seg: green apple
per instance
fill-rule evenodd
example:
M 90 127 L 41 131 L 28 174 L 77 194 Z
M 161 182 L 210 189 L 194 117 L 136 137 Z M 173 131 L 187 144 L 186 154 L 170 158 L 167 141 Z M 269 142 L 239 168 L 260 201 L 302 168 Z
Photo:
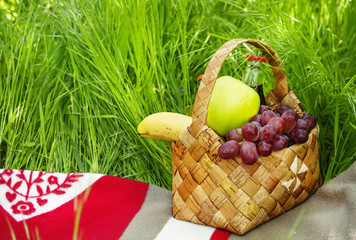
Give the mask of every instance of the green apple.
M 232 128 L 239 128 L 252 119 L 252 117 L 258 113 L 260 105 L 260 98 L 257 92 L 246 84 L 230 76 L 224 76 L 217 79 L 213 89 L 208 107 L 207 121 L 207 125 L 220 135 L 225 136 Z

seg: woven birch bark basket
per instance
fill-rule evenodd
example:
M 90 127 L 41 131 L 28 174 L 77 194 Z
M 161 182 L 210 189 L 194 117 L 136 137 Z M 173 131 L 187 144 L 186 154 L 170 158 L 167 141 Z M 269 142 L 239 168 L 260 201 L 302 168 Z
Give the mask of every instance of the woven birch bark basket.
M 289 89 L 286 74 L 279 58 L 273 49 L 266 44 L 257 40 L 245 39 L 233 39 L 221 46 L 213 56 L 207 66 L 197 93 L 193 110 L 192 123 L 180 136 L 178 142 L 172 142 L 171 147 L 173 167 L 173 182 L 172 186 L 173 202 L 173 216 L 177 219 L 224 229 L 241 235 L 282 214 L 304 201 L 316 191 L 321 184 L 317 127 L 310 132 L 308 141 L 303 144 L 295 144 L 282 150 L 274 151 L 269 157 L 259 157 L 257 162 L 252 165 L 245 165 L 239 156 L 232 159 L 220 159 L 217 152 L 223 142 L 220 136 L 209 127 L 206 122 L 209 102 L 212 91 L 222 65 L 228 55 L 240 44 L 247 43 L 261 50 L 262 54 L 271 66 L 274 78 L 275 88 L 270 91 L 266 97 L 267 104 L 271 107 L 282 104 L 296 110 L 300 116 L 304 110 L 294 93 Z

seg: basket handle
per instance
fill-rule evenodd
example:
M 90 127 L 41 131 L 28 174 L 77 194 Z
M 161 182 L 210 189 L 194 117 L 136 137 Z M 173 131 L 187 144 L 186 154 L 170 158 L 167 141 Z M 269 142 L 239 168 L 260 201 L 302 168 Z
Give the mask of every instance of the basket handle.
M 206 123 L 208 105 L 210 100 L 211 94 L 215 84 L 218 75 L 223 63 L 228 55 L 239 45 L 244 43 L 248 43 L 252 45 L 261 50 L 262 55 L 266 58 L 267 62 L 271 65 L 274 78 L 275 85 L 275 89 L 270 92 L 270 97 L 274 98 L 277 102 L 282 102 L 282 100 L 290 91 L 288 86 L 287 77 L 284 71 L 284 67 L 281 63 L 281 61 L 276 53 L 271 47 L 264 43 L 260 41 L 251 39 L 234 39 L 227 42 L 220 47 L 213 56 L 209 62 L 205 71 L 198 90 L 195 101 L 192 113 L 193 122 L 197 117 L 204 123 Z

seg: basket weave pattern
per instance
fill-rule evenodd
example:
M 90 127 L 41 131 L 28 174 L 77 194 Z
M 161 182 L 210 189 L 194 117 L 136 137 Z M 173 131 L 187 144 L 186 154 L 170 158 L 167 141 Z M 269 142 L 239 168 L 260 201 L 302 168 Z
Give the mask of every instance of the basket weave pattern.
M 239 234 L 243 234 L 263 223 L 283 213 L 304 201 L 318 189 L 321 183 L 319 162 L 318 139 L 317 128 L 312 130 L 306 143 L 293 145 L 280 151 L 274 151 L 269 157 L 260 157 L 254 165 L 245 165 L 239 156 L 232 159 L 220 159 L 217 152 L 222 143 L 221 137 L 206 125 L 207 108 L 212 90 L 223 62 L 230 52 L 240 44 L 248 43 L 260 49 L 263 55 L 271 66 L 275 82 L 275 87 L 266 97 L 266 101 L 269 106 L 283 104 L 302 114 L 302 108 L 298 99 L 288 87 L 287 78 L 277 54 L 267 45 L 257 40 L 245 39 L 235 39 L 226 43 L 214 54 L 207 67 L 197 93 L 193 111 L 193 121 L 190 127 L 180 135 L 180 139 L 171 145 L 173 168 L 173 184 L 172 188 L 173 200 L 173 216 L 178 219 L 220 228 Z

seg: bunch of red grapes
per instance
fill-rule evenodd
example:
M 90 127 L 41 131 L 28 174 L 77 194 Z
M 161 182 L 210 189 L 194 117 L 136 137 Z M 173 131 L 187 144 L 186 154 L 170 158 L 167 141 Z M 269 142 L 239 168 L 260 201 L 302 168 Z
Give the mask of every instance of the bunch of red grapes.
M 244 163 L 251 165 L 255 163 L 259 156 L 269 156 L 274 151 L 283 149 L 294 144 L 305 143 L 308 139 L 310 131 L 316 126 L 316 118 L 310 114 L 306 114 L 300 118 L 295 111 L 284 105 L 279 105 L 272 109 L 264 105 L 260 105 L 259 113 L 252 118 L 251 122 L 247 123 L 240 128 L 230 130 L 226 137 L 226 142 L 221 145 L 218 151 L 219 157 L 223 159 L 229 159 L 239 155 Z

